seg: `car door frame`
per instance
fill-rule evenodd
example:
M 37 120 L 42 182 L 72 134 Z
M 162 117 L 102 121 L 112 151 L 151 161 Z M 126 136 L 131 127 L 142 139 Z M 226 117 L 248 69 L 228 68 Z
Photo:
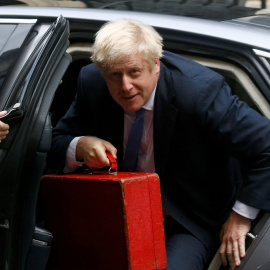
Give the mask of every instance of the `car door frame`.
M 69 22 L 60 15 L 51 29 L 52 33 L 50 38 L 45 45 L 37 67 L 39 70 L 35 75 L 33 72 L 34 84 L 30 83 L 32 93 L 28 97 L 28 104 L 21 119 L 11 130 L 16 128 L 16 133 L 12 142 L 6 151 L 5 157 L 2 161 L 0 169 L 0 188 L 5 195 L 5 198 L 0 199 L 1 210 L 0 211 L 0 239 L 0 269 L 19 270 L 24 269 L 27 256 L 31 243 L 35 226 L 35 216 L 36 204 L 39 188 L 39 184 L 45 163 L 46 158 L 46 154 L 50 146 L 50 118 L 48 114 L 53 97 L 61 79 L 67 68 L 71 60 L 70 56 L 65 52 L 68 46 L 69 28 Z M 7 99 L 6 106 L 10 103 Z

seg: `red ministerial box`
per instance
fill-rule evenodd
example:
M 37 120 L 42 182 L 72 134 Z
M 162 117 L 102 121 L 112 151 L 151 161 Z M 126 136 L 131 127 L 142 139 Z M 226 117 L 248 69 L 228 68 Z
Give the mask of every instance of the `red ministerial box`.
M 57 269 L 65 270 L 69 269 L 84 270 L 157 270 L 166 269 L 166 256 L 162 210 L 159 178 L 157 174 L 151 173 L 120 173 L 116 175 L 78 175 L 49 175 L 43 177 L 41 185 L 45 206 L 45 221 L 48 229 L 53 233 L 54 239 L 52 251 L 57 260 L 56 265 Z

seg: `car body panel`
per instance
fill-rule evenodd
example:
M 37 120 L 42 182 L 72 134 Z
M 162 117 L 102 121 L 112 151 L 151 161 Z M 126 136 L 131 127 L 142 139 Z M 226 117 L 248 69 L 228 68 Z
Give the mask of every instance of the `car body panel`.
M 157 15 L 151 13 L 127 11 L 123 12 L 115 10 L 70 8 L 46 7 L 1 7 L 0 12 L 0 17 L 13 15 L 14 17 L 22 15 L 29 17 L 50 17 L 54 18 L 61 15 L 70 20 L 80 18 L 80 20 L 91 20 L 97 22 L 105 22 L 110 20 L 114 20 L 122 18 L 127 18 L 141 21 L 155 27 L 176 30 L 180 32 L 185 32 L 218 38 L 225 40 L 232 40 L 232 41 L 250 45 L 257 48 L 268 48 L 270 36 L 268 40 L 263 32 L 257 31 L 256 27 L 245 28 L 240 25 L 233 25 L 222 22 L 216 22 L 209 20 L 161 14 Z M 270 15 L 263 15 L 268 19 Z M 241 31 L 241 36 L 239 36 L 239 31 Z M 254 37 L 251 40 L 250 36 Z

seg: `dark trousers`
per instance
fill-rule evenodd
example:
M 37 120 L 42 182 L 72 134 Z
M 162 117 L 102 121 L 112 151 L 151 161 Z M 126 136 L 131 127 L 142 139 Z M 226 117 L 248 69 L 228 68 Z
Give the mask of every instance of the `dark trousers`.
M 207 268 L 208 264 L 207 258 L 209 255 L 203 243 L 199 240 L 187 230 L 178 223 L 171 217 L 164 215 L 164 223 L 166 246 L 167 260 L 168 266 L 167 270 L 202 270 Z

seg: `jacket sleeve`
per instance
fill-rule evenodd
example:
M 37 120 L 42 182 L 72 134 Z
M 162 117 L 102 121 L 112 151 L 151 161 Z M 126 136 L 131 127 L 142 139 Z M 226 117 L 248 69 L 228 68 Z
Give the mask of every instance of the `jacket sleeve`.
M 209 82 L 199 96 L 196 106 L 196 113 L 199 122 L 205 131 L 210 133 L 212 138 L 220 149 L 242 161 L 244 165 L 244 179 L 237 199 L 243 203 L 266 211 L 270 211 L 270 120 L 261 115 L 249 107 L 236 96 L 231 95 L 230 89 L 223 79 L 217 78 Z
M 91 119 L 89 116 L 90 112 L 87 108 L 87 91 L 89 91 L 87 84 L 83 83 L 86 75 L 85 67 L 80 72 L 78 79 L 78 91 L 74 101 L 66 113 L 63 118 L 61 118 L 52 132 L 52 139 L 51 148 L 48 154 L 47 159 L 47 163 L 49 168 L 56 169 L 62 167 L 65 161 L 66 154 L 68 147 L 70 143 L 75 137 L 89 135 L 91 134 Z

